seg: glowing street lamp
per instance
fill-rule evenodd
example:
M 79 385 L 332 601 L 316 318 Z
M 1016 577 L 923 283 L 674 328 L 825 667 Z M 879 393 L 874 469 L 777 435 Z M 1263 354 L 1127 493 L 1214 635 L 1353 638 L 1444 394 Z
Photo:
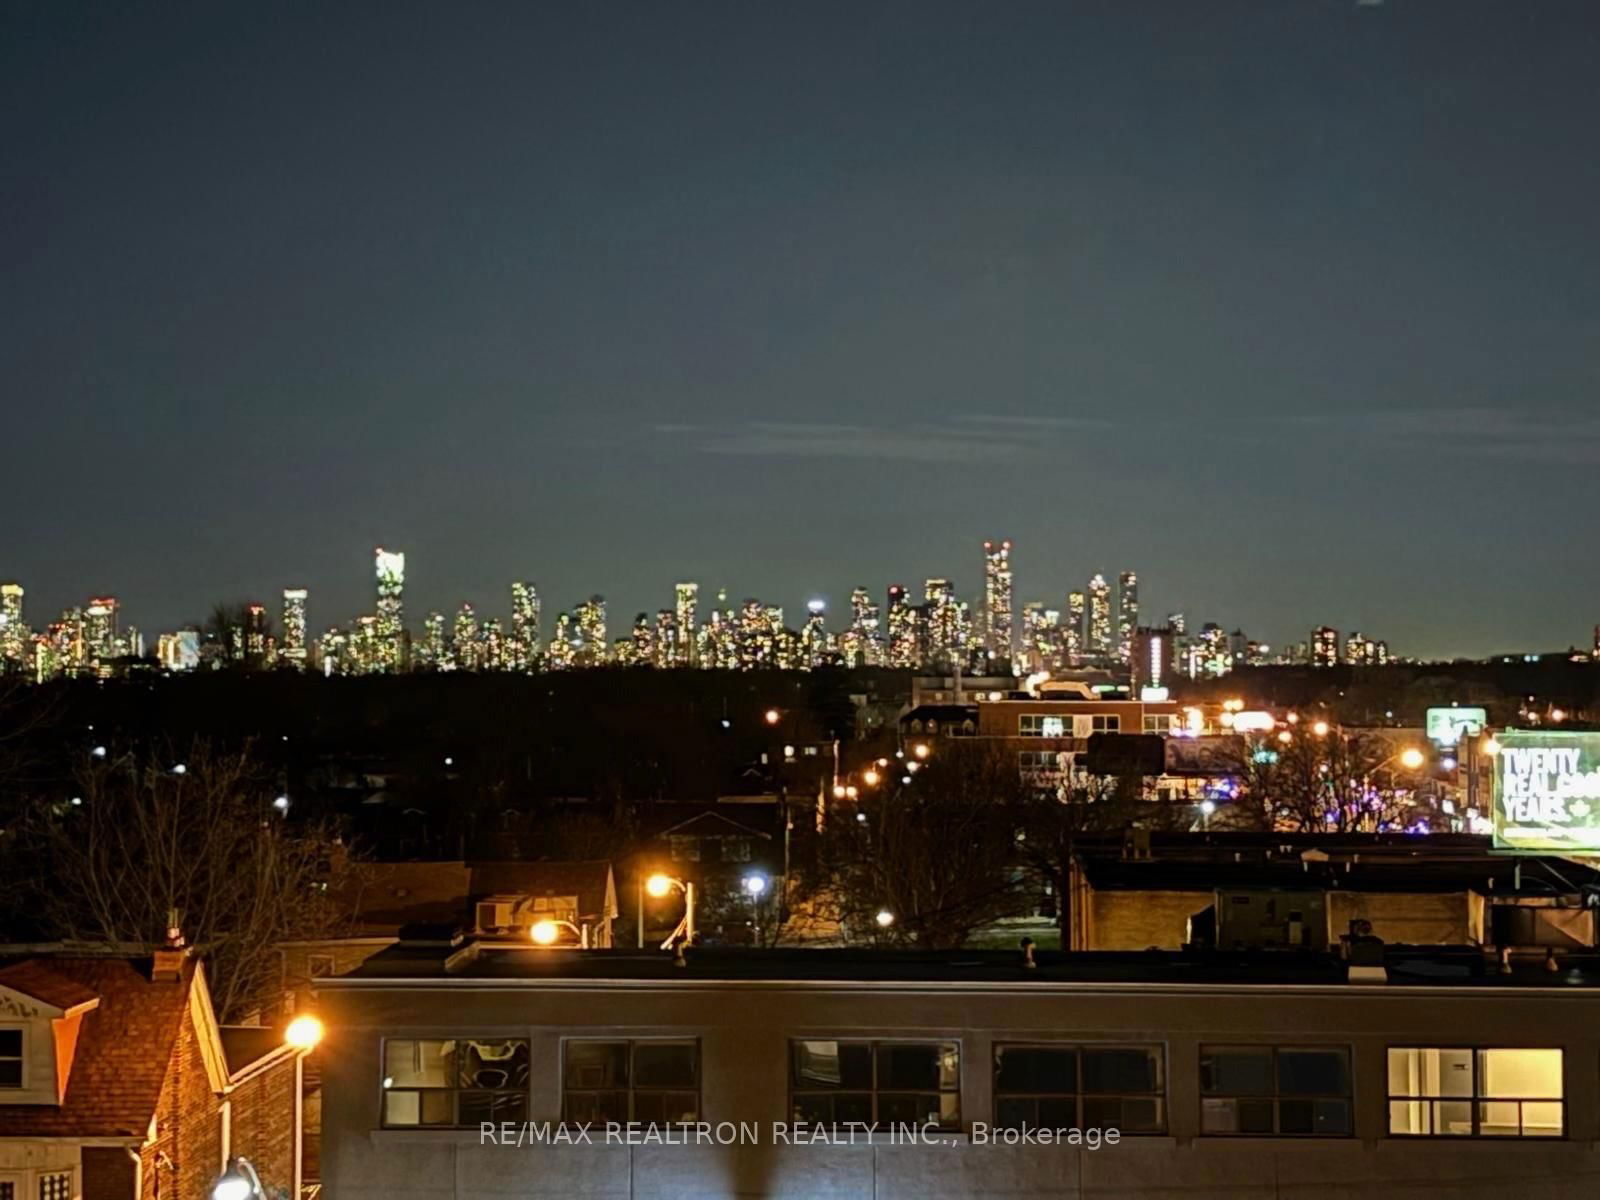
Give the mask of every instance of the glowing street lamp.
M 781 714 L 777 708 L 769 708 L 764 715 L 764 719 L 769 726 L 774 726 L 778 724 L 781 718 Z
M 1318 737 L 1326 737 L 1330 730 L 1330 726 L 1326 720 L 1318 720 L 1313 724 L 1312 729 L 1313 733 Z
M 918 743 L 913 748 L 913 753 L 918 760 L 925 760 L 931 751 L 926 743 Z
M 891 911 L 885 908 L 878 911 L 875 916 L 875 921 L 879 928 L 886 929 L 892 927 L 895 922 L 895 916 Z
M 313 1014 L 302 1014 L 292 1020 L 285 1029 L 285 1043 L 296 1051 L 295 1064 L 293 1116 L 294 1126 L 293 1153 L 293 1195 L 297 1197 L 302 1194 L 304 1169 L 304 1065 L 306 1057 L 320 1044 L 325 1032 L 323 1023 Z M 252 1196 L 251 1192 L 238 1192 L 239 1197 Z M 261 1187 L 258 1178 L 255 1186 Z
M 214 1182 L 210 1195 L 212 1200 L 258 1200 L 265 1195 L 259 1176 L 252 1164 L 246 1158 L 238 1157 L 231 1160 L 221 1176 Z
M 1409 770 L 1417 770 L 1424 765 L 1426 758 L 1422 751 L 1414 747 L 1408 747 L 1399 754 L 1399 760 L 1402 766 Z
M 863 782 L 869 786 L 875 786 L 881 781 L 881 775 L 877 770 L 869 768 L 862 775 Z
M 587 929 L 570 920 L 555 918 L 542 918 L 534 923 L 529 930 L 530 940 L 537 946 L 554 948 L 563 930 L 570 932 L 577 938 L 579 948 L 588 949 Z
M 768 885 L 767 877 L 758 873 L 753 873 L 744 877 L 742 881 L 743 890 L 753 898 L 758 898 L 766 892 Z
M 685 895 L 685 914 L 661 945 L 661 949 L 672 950 L 681 935 L 685 942 L 692 944 L 695 936 L 694 918 L 695 914 L 695 891 L 693 881 L 684 881 L 658 872 L 648 878 L 645 885 L 648 894 L 656 899 L 664 898 L 676 889 Z
M 1491 736 L 1484 741 L 1481 748 L 1483 753 L 1487 756 L 1492 758 L 1498 755 L 1501 749 L 1499 741 Z

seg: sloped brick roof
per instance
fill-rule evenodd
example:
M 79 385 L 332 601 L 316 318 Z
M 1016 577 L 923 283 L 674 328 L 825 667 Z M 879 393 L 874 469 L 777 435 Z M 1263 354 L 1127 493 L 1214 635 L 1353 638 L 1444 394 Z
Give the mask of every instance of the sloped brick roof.
M 100 1005 L 83 1015 L 65 1099 L 61 1105 L 0 1105 L 0 1134 L 11 1137 L 144 1137 L 156 1109 L 174 1043 L 181 1029 L 195 975 L 193 960 L 187 961 L 180 981 L 153 983 L 149 977 L 149 959 L 52 957 L 27 960 L 99 997 Z
M 66 1011 L 96 999 L 98 994 L 78 982 L 52 970 L 39 960 L 26 960 L 0 968 L 0 986 L 8 987 L 53 1007 Z

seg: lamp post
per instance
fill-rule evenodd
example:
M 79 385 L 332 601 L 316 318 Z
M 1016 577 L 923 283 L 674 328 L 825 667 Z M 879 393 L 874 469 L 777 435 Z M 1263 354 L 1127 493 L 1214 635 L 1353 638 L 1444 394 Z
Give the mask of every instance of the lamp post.
M 692 944 L 695 936 L 694 918 L 695 914 L 695 891 L 693 883 L 658 873 L 649 878 L 645 886 L 647 892 L 654 898 L 663 898 L 675 890 L 683 893 L 685 897 L 685 914 L 660 947 L 665 950 L 672 949 L 681 934 L 685 942 Z
M 293 1200 L 300 1200 L 303 1194 L 304 1154 L 304 1065 L 306 1057 L 315 1049 L 322 1039 L 324 1032 L 323 1024 L 316 1016 L 303 1014 L 290 1022 L 285 1032 L 285 1042 L 296 1050 L 293 1111 L 294 1116 L 293 1167 L 292 1176 Z M 227 1200 L 214 1196 L 214 1200 Z
M 589 948 L 587 927 L 582 927 L 570 920 L 555 918 L 544 918 L 534 923 L 530 930 L 530 939 L 536 946 L 548 948 L 554 947 L 562 929 L 572 932 L 578 939 L 579 948 L 585 949 Z
M 249 1160 L 240 1156 L 231 1159 L 221 1176 L 214 1183 L 210 1193 L 211 1200 L 263 1200 L 265 1193 L 258 1174 Z

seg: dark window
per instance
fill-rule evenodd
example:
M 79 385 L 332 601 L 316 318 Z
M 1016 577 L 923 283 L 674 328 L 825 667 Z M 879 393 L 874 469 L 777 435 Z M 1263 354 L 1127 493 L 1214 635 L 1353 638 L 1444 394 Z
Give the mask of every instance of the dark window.
M 796 1121 L 835 1126 L 852 1123 L 870 1126 L 903 1123 L 922 1125 L 931 1121 L 946 1129 L 960 1126 L 959 1044 L 952 1042 L 882 1042 L 809 1039 L 791 1042 L 791 1114 Z
M 474 1126 L 484 1122 L 522 1121 L 526 1116 L 529 1076 L 529 1042 L 518 1039 L 389 1039 L 384 1043 L 383 1124 L 394 1127 L 427 1126 Z
M 699 1045 L 691 1041 L 602 1041 L 574 1040 L 566 1043 L 563 1077 L 563 1120 L 573 1122 L 637 1121 L 652 1124 L 665 1124 L 699 1119 Z
M 1343 1047 L 1202 1047 L 1200 1062 L 1202 1133 L 1213 1135 L 1279 1136 L 1348 1136 L 1351 1131 L 1351 1095 L 1349 1051 Z
M 1165 1130 L 1164 1086 L 1161 1048 L 1154 1046 L 1105 1046 L 1001 1045 L 995 1047 L 995 1124 L 1004 1128 L 1115 1128 L 1126 1134 L 1160 1133 Z
M 19 1028 L 0 1028 L 0 1088 L 21 1088 L 23 1084 L 23 1030 Z

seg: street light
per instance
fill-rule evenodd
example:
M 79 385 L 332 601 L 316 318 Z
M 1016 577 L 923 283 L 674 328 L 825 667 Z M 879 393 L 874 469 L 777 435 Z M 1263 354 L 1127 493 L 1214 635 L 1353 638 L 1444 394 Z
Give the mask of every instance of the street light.
M 242 1157 L 236 1157 L 231 1160 L 221 1176 L 215 1181 L 210 1194 L 212 1200 L 257 1200 L 265 1195 L 259 1176 L 248 1160 Z
M 1422 751 L 1414 747 L 1408 747 L 1399 754 L 1399 760 L 1402 766 L 1409 770 L 1416 770 L 1424 765 L 1426 758 Z
M 880 781 L 881 777 L 879 772 L 875 769 L 870 768 L 863 772 L 863 782 L 869 786 L 876 786 Z
M 742 881 L 742 886 L 746 893 L 754 898 L 758 898 L 765 893 L 768 882 L 764 875 L 753 873 L 744 877 Z
M 672 950 L 681 934 L 685 942 L 692 944 L 695 936 L 694 920 L 695 914 L 695 890 L 692 881 L 680 880 L 658 872 L 648 878 L 645 889 L 651 897 L 660 899 L 665 897 L 675 890 L 683 892 L 685 899 L 685 914 L 661 945 L 664 950 Z
M 536 945 L 542 947 L 551 947 L 555 945 L 563 929 L 569 931 L 577 937 L 579 948 L 588 949 L 587 929 L 570 920 L 555 918 L 543 918 L 533 924 L 530 929 L 530 940 Z
M 285 1042 L 297 1052 L 295 1058 L 294 1096 L 293 1187 L 292 1195 L 298 1200 L 303 1190 L 304 1160 L 304 1063 L 306 1058 L 320 1043 L 325 1032 L 323 1023 L 313 1014 L 302 1014 L 291 1021 L 285 1030 Z M 253 1193 L 241 1192 L 236 1196 L 247 1197 Z M 261 1187 L 258 1178 L 255 1186 Z
M 1483 742 L 1481 748 L 1483 753 L 1487 756 L 1493 758 L 1499 754 L 1501 747 L 1499 742 L 1492 735 Z
M 913 748 L 913 752 L 916 758 L 920 760 L 927 758 L 930 752 L 928 745 L 925 743 L 918 743 Z
M 774 726 L 778 724 L 781 718 L 781 714 L 777 708 L 770 708 L 764 713 L 764 718 L 767 724 Z
M 882 929 L 888 929 L 895 923 L 895 917 L 893 913 L 887 909 L 881 909 L 876 913 L 875 920 L 877 925 Z
M 1313 724 L 1312 729 L 1313 733 L 1318 737 L 1324 737 L 1329 733 L 1330 727 L 1327 721 L 1323 720 L 1318 720 Z

